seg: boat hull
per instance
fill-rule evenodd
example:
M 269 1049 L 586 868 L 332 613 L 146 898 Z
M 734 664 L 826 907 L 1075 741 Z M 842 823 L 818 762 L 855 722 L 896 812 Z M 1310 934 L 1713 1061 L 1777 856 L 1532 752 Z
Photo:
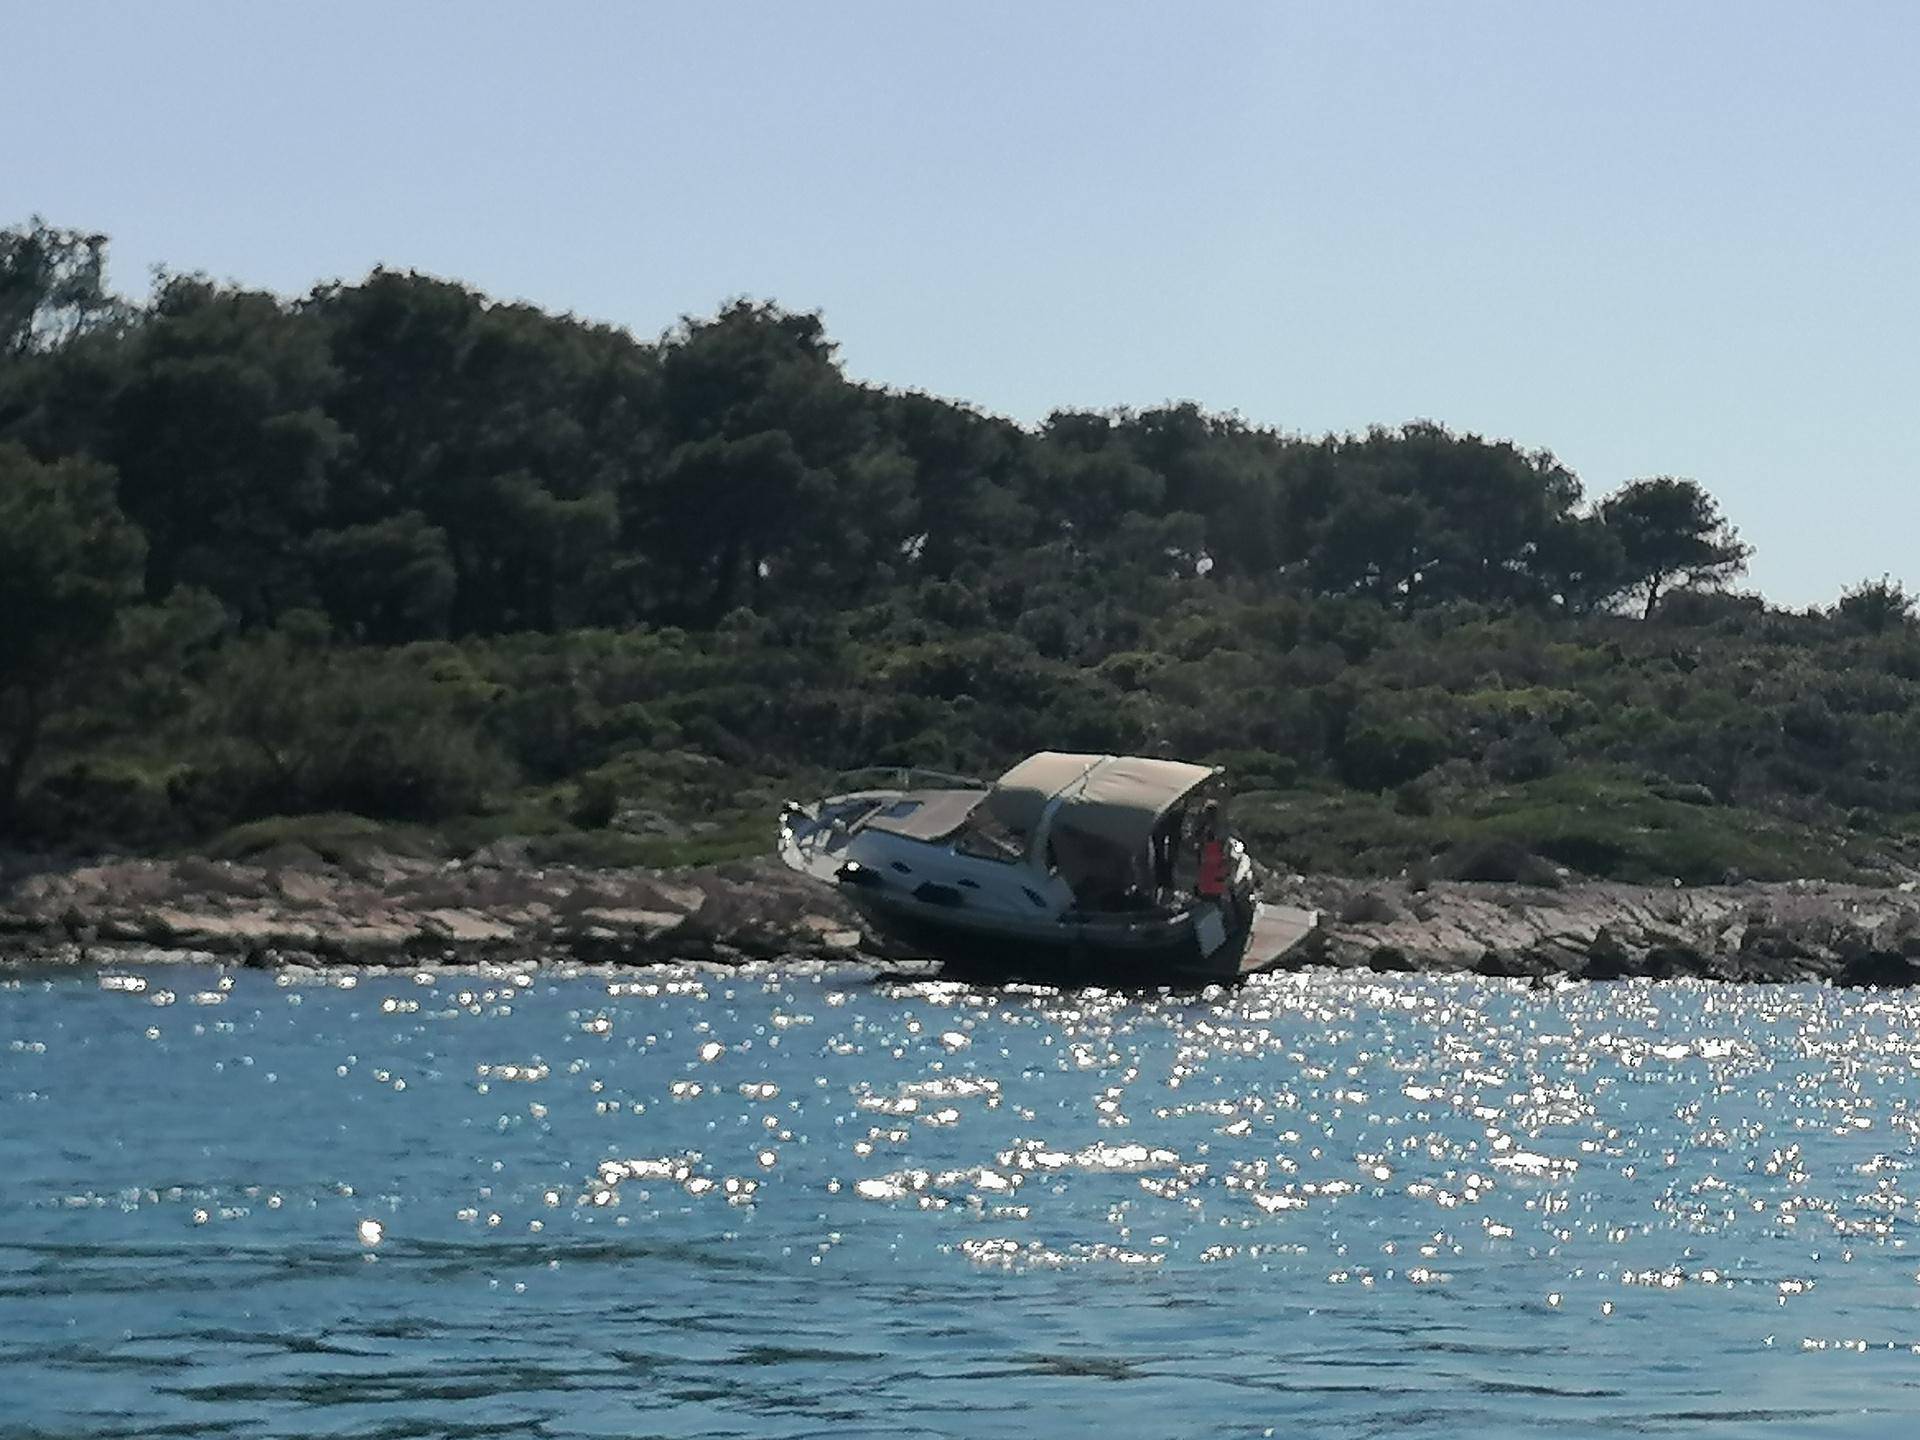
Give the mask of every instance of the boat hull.
M 850 889 L 846 895 L 875 931 L 901 952 L 942 962 L 947 973 L 988 978 L 1028 978 L 1050 983 L 1109 986 L 1218 982 L 1241 976 L 1252 926 L 1245 920 L 1213 911 L 1222 934 L 1210 951 L 1201 941 L 1203 923 L 1190 916 L 1134 924 L 1057 922 L 1045 931 L 1014 931 L 970 924 L 960 917 L 892 903 L 883 898 Z

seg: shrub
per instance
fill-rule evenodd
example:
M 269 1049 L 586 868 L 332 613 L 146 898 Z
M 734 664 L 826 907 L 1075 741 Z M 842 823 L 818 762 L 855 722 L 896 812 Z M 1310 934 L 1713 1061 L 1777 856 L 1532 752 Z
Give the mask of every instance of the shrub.
M 46 772 L 24 798 L 18 821 L 22 832 L 44 838 L 59 838 L 91 846 L 106 843 L 130 844 L 143 847 L 171 844 L 189 836 L 194 828 L 191 816 L 176 803 L 175 795 L 184 766 L 153 771 L 107 758 L 103 760 L 76 759 Z
M 1851 626 L 1868 634 L 1877 635 L 1903 627 L 1912 619 L 1917 597 L 1908 594 L 1901 583 L 1884 575 L 1877 581 L 1863 581 L 1843 592 L 1835 607 L 1837 617 Z
M 1514 840 L 1495 836 L 1481 836 L 1457 843 L 1432 860 L 1430 873 L 1437 878 L 1461 881 L 1506 882 L 1553 888 L 1562 884 L 1562 879 L 1555 867 Z
M 1341 779 L 1353 788 L 1376 792 L 1410 781 L 1446 758 L 1449 743 L 1439 731 L 1418 718 L 1370 722 L 1349 730 L 1337 761 Z
M 610 826 L 620 810 L 620 790 L 613 779 L 603 774 L 588 774 L 576 784 L 573 799 L 568 811 L 568 819 L 582 830 L 599 830 Z
M 1394 806 L 1396 813 L 1411 817 L 1431 817 L 1435 812 L 1436 804 L 1432 786 L 1423 779 L 1417 778 L 1398 786 L 1394 794 Z
M 406 652 L 294 650 L 275 635 L 260 642 L 232 647 L 209 682 L 208 745 L 183 786 L 193 807 L 228 821 L 308 811 L 344 811 L 385 820 L 431 821 L 474 812 L 517 778 L 496 745 L 482 734 L 460 690 L 442 686 Z
M 1565 757 L 1565 745 L 1543 723 L 1526 725 L 1516 734 L 1496 741 L 1488 747 L 1485 762 L 1488 773 L 1495 780 L 1508 783 L 1521 783 L 1546 778 L 1559 768 Z

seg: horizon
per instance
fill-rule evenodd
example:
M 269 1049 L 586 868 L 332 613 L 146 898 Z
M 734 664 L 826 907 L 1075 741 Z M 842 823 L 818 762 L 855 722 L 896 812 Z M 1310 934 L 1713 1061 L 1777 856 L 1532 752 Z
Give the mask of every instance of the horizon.
M 1894 183 L 1920 103 L 1898 73 L 1920 17 L 1885 3 L 1820 16 L 1776 4 L 1725 16 L 1638 4 L 1591 15 L 1488 2 L 1431 9 L 1229 6 L 1199 20 L 1149 8 L 980 6 L 936 14 L 857 4 L 822 13 L 563 8 L 530 27 L 502 6 L 390 11 L 361 2 L 311 16 L 213 0 L 149 14 L 96 3 L 12 10 L 24 53 L 82 56 L 90 105 L 74 107 L 71 67 L 36 65 L 10 96 L 18 126 L 54 113 L 0 190 L 8 216 L 107 234 L 117 289 L 159 264 L 289 296 L 384 265 L 451 278 L 486 295 L 655 336 L 744 294 L 823 316 L 850 378 L 940 396 L 1031 427 L 1053 409 L 1142 410 L 1184 401 L 1279 433 L 1317 438 L 1421 420 L 1555 454 L 1595 500 L 1633 479 L 1670 473 L 1700 482 L 1757 553 L 1741 586 L 1789 609 L 1831 605 L 1846 587 L 1905 569 L 1904 533 L 1920 520 L 1920 442 L 1895 418 L 1920 377 L 1907 321 L 1920 311 L 1920 282 L 1901 261 L 1920 227 L 1920 194 Z

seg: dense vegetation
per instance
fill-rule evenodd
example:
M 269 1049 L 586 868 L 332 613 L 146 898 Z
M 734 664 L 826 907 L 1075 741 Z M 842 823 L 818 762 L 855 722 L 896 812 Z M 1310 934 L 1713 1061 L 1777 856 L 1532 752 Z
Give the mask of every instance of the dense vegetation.
M 1143 412 L 1058 412 L 1031 430 L 950 401 L 850 382 L 818 317 L 742 300 L 653 341 L 386 269 L 291 300 L 190 275 L 162 274 L 144 304 L 106 290 L 103 239 L 33 223 L 0 233 L 0 833 L 18 844 L 245 850 L 281 839 L 470 847 L 515 833 L 551 859 L 695 860 L 764 847 L 773 800 L 839 767 L 904 761 L 987 773 L 1035 747 L 1141 750 L 1229 762 L 1242 786 L 1239 816 L 1269 858 L 1301 867 L 1387 871 L 1500 838 L 1585 872 L 1645 877 L 1854 873 L 1898 859 L 1920 798 L 1920 630 L 1898 583 L 1862 583 L 1826 612 L 1786 613 L 1724 590 L 1748 555 L 1708 494 L 1685 479 L 1640 479 L 1595 504 L 1554 456 L 1426 424 L 1307 439 L 1182 404 Z

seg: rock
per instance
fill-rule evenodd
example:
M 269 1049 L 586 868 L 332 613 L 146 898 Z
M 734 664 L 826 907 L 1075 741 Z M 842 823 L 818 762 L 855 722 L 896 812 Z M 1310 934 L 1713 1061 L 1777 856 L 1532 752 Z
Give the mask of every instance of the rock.
M 1379 973 L 1411 973 L 1419 968 L 1411 957 L 1397 947 L 1390 945 L 1383 945 L 1374 949 L 1368 959 L 1368 968 Z
M 370 852 L 328 865 L 300 846 L 246 865 L 187 859 L 16 864 L 0 887 L 0 938 L 6 954 L 38 957 L 215 954 L 253 965 L 335 962 L 399 964 L 446 960 L 566 958 L 609 963 L 792 956 L 906 956 L 876 941 L 832 891 L 788 871 L 771 857 L 684 870 L 537 868 L 521 860 L 524 842 L 502 840 L 465 865 Z M 1363 881 L 1279 874 L 1268 878 L 1272 898 L 1322 912 L 1323 926 L 1289 962 L 1386 972 L 1469 970 L 1483 975 L 1543 979 L 1651 976 L 1886 985 L 1920 984 L 1920 893 L 1853 885 L 1779 883 L 1686 889 L 1590 881 L 1553 888 L 1525 881 L 1434 879 L 1418 894 Z M 1442 856 L 1460 870 L 1537 875 L 1524 850 Z
M 325 859 L 314 850 L 298 842 L 284 841 L 248 857 L 248 864 L 269 872 L 307 871 L 326 872 L 332 868 Z
M 255 866 L 188 858 L 173 862 L 173 881 L 177 887 L 211 896 L 225 895 L 249 898 L 257 897 L 265 889 L 265 871 Z
M 1526 947 L 1516 958 L 1527 967 L 1525 973 L 1535 976 L 1581 974 L 1593 963 L 1591 947 L 1578 936 L 1554 936 L 1546 937 Z
M 1828 972 L 1807 961 L 1737 952 L 1723 959 L 1728 971 L 1724 976 L 1715 976 L 1746 983 L 1795 983 L 1827 977 Z
M 1848 986 L 1890 988 L 1902 988 L 1920 984 L 1920 963 L 1896 952 L 1871 951 L 1857 954 L 1846 961 L 1835 977 L 1837 983 Z
M 1635 971 L 1631 964 L 1609 957 L 1591 960 L 1578 972 L 1579 978 L 1590 981 L 1615 981 L 1634 977 Z
M 272 885 L 281 898 L 296 904 L 322 905 L 331 897 L 335 888 L 325 875 L 314 873 L 304 868 L 294 868 L 272 875 Z
M 1638 973 L 1653 978 L 1664 979 L 1708 976 L 1715 968 L 1710 958 L 1690 945 L 1675 943 L 1655 944 L 1648 949 L 1638 968 Z
M 676 841 L 685 840 L 690 832 L 687 827 L 656 811 L 642 808 L 632 808 L 621 811 L 613 820 L 613 828 L 632 835 Z
M 429 858 L 399 855 L 376 849 L 344 854 L 337 863 L 337 869 L 351 879 L 384 887 L 437 871 L 440 862 Z
M 421 918 L 420 930 L 422 934 L 444 940 L 465 943 L 513 940 L 517 934 L 515 927 L 475 910 L 440 909 L 429 912 Z
M 595 908 L 581 911 L 580 919 L 610 935 L 625 933 L 638 936 L 650 942 L 680 926 L 686 918 L 686 912 L 671 910 L 654 910 L 625 907 L 621 908 Z
M 1356 893 L 1341 907 L 1339 920 L 1347 924 L 1369 924 L 1386 923 L 1398 918 L 1401 912 L 1388 896 L 1378 890 L 1369 889 Z
M 497 839 L 474 851 L 467 859 L 468 866 L 500 869 L 512 869 L 530 866 L 531 841 L 524 837 L 509 836 Z
M 1485 976 L 1500 978 L 1537 978 L 1548 972 L 1538 961 L 1526 956 L 1505 953 L 1494 949 L 1486 950 L 1473 967 L 1475 973 Z
M 1516 842 L 1500 839 L 1482 839 L 1462 842 L 1451 847 L 1431 861 L 1430 872 L 1433 877 L 1461 881 L 1485 881 L 1514 883 L 1556 889 L 1564 882 L 1558 869 Z

